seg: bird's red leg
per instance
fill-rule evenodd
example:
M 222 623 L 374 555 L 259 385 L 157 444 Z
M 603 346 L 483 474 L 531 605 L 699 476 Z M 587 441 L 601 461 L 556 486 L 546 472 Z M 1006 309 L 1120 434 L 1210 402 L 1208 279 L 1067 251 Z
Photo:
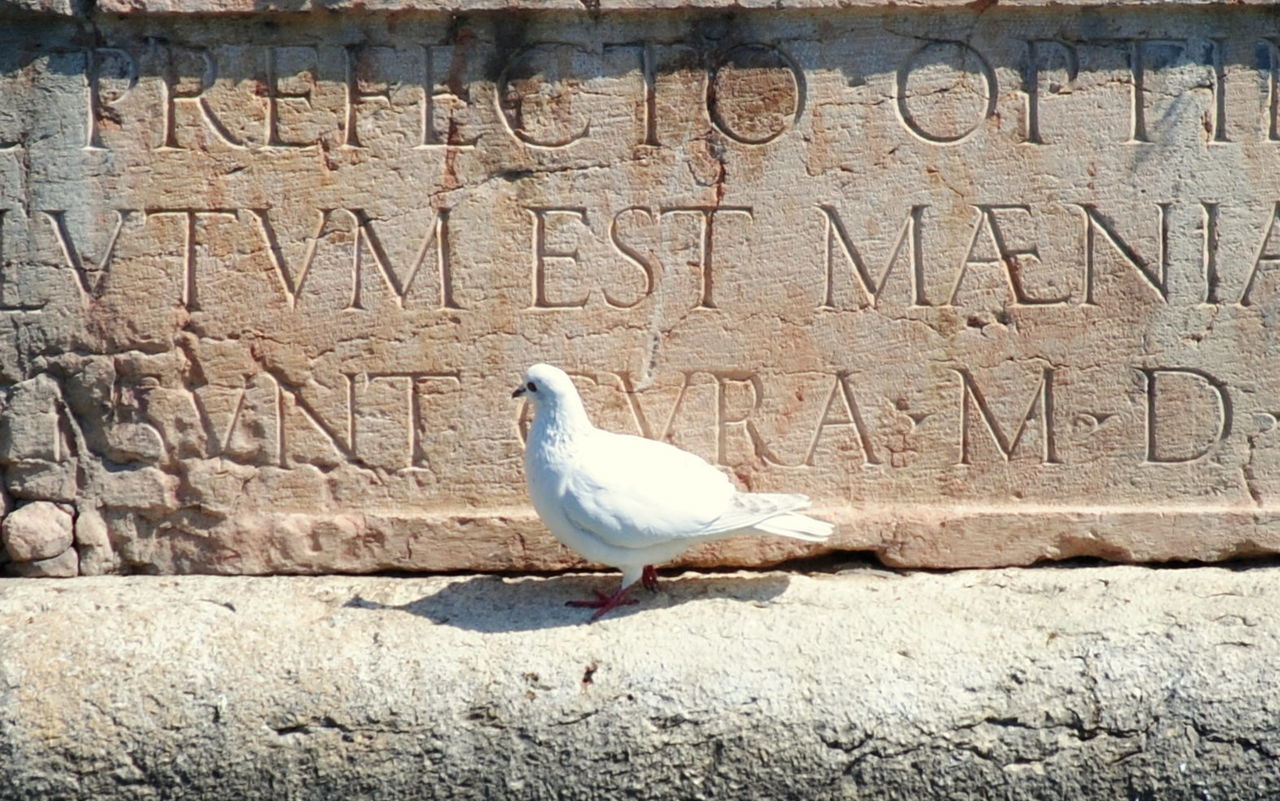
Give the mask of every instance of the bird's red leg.
M 620 606 L 638 603 L 635 599 L 628 598 L 627 593 L 633 584 L 620 588 L 611 596 L 597 589 L 593 590 L 597 598 L 593 600 L 567 601 L 566 606 L 581 608 L 592 608 L 598 610 L 591 616 L 590 621 L 595 621 L 611 610 Z
M 658 590 L 658 576 L 656 572 L 656 568 L 652 565 L 648 565 L 643 568 L 641 583 L 644 587 L 652 592 Z

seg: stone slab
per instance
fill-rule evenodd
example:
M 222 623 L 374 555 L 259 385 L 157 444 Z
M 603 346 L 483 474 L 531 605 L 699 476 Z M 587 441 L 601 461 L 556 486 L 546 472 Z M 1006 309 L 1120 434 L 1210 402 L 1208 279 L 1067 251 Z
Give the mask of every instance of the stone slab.
M 590 626 L 563 600 L 614 586 L 612 576 L 394 578 L 378 577 L 113 577 L 0 583 L 0 798 L 4 801 L 202 797 L 233 801 L 287 798 L 471 799 L 644 798 L 1060 799 L 1268 799 L 1280 792 L 1280 720 L 1274 666 L 1280 657 L 1277 569 L 1055 568 L 905 574 L 853 565 L 818 574 L 683 574 L 640 603 Z
M 668 439 L 725 467 L 745 489 L 803 491 L 841 528 L 831 547 L 873 551 L 892 564 L 938 566 L 1022 564 L 1083 554 L 1122 560 L 1214 559 L 1280 551 L 1280 373 L 1274 334 L 1280 258 L 1280 55 L 1271 11 L 1243 6 L 1004 8 L 918 12 L 892 8 L 448 16 L 423 12 L 280 16 L 263 25 L 212 15 L 99 14 L 89 44 L 78 24 L 16 16 L 0 30 L 0 377 L 0 470 L 14 499 L 67 501 L 100 514 L 120 570 L 152 572 L 296 572 L 561 568 L 577 564 L 529 514 L 519 465 L 525 417 L 509 394 L 526 364 L 550 360 L 574 374 L 602 426 Z M 767 564 L 811 552 L 764 540 L 728 543 L 690 555 L 691 564 Z

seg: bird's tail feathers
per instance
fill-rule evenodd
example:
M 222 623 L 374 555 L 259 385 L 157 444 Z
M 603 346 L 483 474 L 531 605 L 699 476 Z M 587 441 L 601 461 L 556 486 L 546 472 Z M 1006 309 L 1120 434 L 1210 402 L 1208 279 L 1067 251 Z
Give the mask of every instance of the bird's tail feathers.
M 729 510 L 714 526 L 715 531 L 725 534 L 736 531 L 752 531 L 814 542 L 824 541 L 834 530 L 833 524 L 795 513 L 810 506 L 810 499 L 802 494 L 760 493 L 738 493 L 733 499 Z
M 823 542 L 834 532 L 834 524 L 796 513 L 784 513 L 752 525 L 753 529 L 764 533 L 812 542 Z

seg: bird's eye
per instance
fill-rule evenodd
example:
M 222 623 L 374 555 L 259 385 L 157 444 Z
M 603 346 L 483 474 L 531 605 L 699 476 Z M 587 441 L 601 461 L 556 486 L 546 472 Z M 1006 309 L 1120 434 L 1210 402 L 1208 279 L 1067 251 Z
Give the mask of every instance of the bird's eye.
M 526 386 L 527 390 L 531 392 L 536 392 L 538 387 L 532 382 L 528 382 Z

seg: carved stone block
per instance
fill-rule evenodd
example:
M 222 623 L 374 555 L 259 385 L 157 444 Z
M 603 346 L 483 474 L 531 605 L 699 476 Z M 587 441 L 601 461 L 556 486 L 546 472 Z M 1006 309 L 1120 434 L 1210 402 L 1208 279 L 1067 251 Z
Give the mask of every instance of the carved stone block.
M 941 567 L 1021 564 L 1085 554 L 1118 560 L 1214 559 L 1280 551 L 1280 38 L 1265 7 L 1176 5 L 892 8 L 811 2 L 757 9 L 605 7 L 577 14 L 577 2 L 475 14 L 424 0 L 399 13 L 271 15 L 270 4 L 133 2 L 101 5 L 90 41 L 73 20 L 0 6 L 0 419 L 0 482 L 14 497 L 98 508 L 115 550 L 101 569 L 225 573 L 554 568 L 578 563 L 539 526 L 525 500 L 519 456 L 528 415 L 509 396 L 525 365 L 547 360 L 573 373 L 599 425 L 674 442 L 725 468 L 744 489 L 806 492 L 839 529 L 833 548 L 874 550 L 890 563 Z M 807 553 L 791 542 L 726 542 L 689 554 L 695 564 L 770 563 Z M 271 25 L 218 14 L 258 10 Z

